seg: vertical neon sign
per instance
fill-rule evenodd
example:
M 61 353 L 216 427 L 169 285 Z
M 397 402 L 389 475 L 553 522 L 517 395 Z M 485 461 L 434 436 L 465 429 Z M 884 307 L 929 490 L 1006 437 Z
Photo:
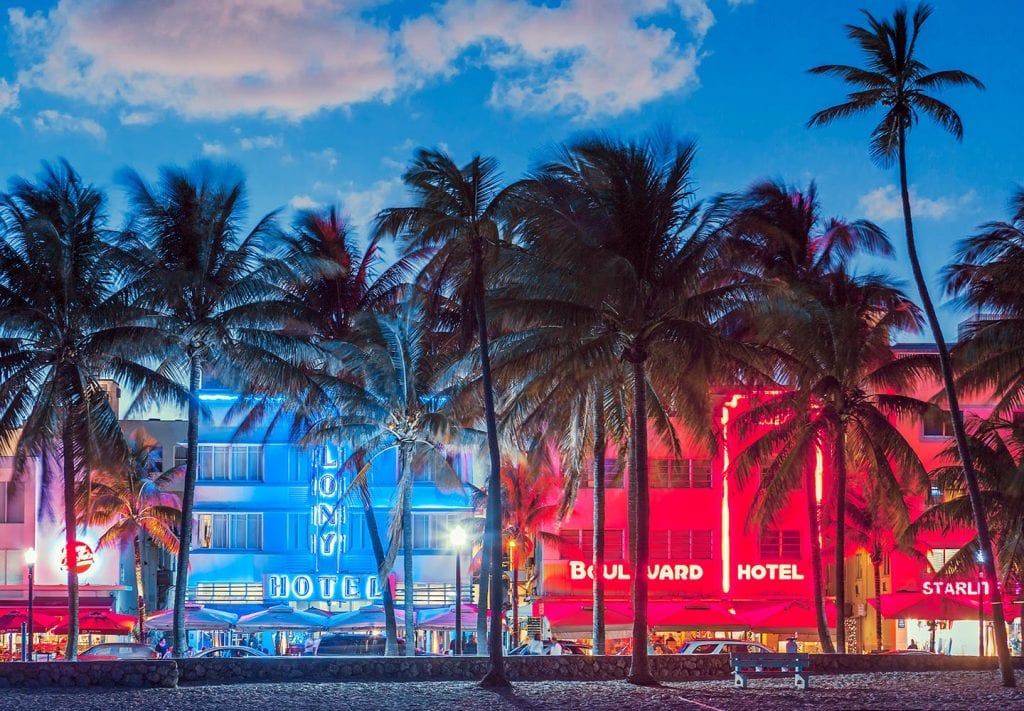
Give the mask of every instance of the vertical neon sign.
M 722 488 L 721 515 L 721 539 L 722 583 L 723 593 L 728 593 L 731 586 L 731 569 L 730 519 L 729 500 L 729 475 L 730 459 L 728 435 L 729 410 L 736 408 L 742 395 L 734 394 L 732 399 L 723 405 L 721 418 L 723 447 Z

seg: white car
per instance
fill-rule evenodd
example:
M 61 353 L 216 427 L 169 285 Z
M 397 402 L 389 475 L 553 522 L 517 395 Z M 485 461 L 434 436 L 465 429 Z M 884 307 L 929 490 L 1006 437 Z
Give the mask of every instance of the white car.
M 732 639 L 693 639 L 683 643 L 677 654 L 693 655 L 726 654 L 734 652 L 739 653 L 773 653 L 773 650 L 759 643 Z

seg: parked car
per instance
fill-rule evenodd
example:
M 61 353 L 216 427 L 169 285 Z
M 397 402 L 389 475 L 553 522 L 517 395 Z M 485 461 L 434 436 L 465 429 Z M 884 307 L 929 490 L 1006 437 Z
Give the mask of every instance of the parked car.
M 268 656 L 264 652 L 249 647 L 232 645 L 228 646 L 215 647 L 203 650 L 197 653 L 195 657 L 235 658 L 248 657 L 263 657 Z
M 686 655 L 695 654 L 705 655 L 710 654 L 747 653 L 773 653 L 773 650 L 761 644 L 747 641 L 730 639 L 692 639 L 683 643 L 678 653 Z
M 81 660 L 91 660 L 150 659 L 160 659 L 159 653 L 150 645 L 138 643 L 102 643 L 89 648 L 77 657 Z
M 544 640 L 544 655 L 548 655 L 551 648 L 556 641 L 562 646 L 562 655 L 586 655 L 590 654 L 591 646 L 571 641 L 566 640 Z M 520 656 L 529 656 L 528 643 L 510 650 L 509 655 Z
M 333 633 L 324 635 L 317 644 L 315 654 L 319 656 L 364 656 L 369 655 L 384 656 L 386 643 L 384 636 L 353 633 Z M 405 640 L 398 639 L 398 652 L 401 657 L 405 654 Z M 417 647 L 415 651 L 416 656 L 434 656 Z

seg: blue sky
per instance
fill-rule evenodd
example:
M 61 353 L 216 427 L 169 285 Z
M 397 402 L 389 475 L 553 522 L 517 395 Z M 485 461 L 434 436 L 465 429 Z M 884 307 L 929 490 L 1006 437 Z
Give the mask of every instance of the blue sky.
M 114 176 L 126 164 L 152 179 L 161 164 L 185 164 L 200 158 L 234 162 L 247 174 L 252 216 L 280 208 L 287 223 L 294 207 L 339 203 L 359 230 L 378 209 L 404 201 L 400 175 L 416 146 L 441 146 L 461 161 L 478 152 L 499 157 L 509 180 L 516 178 L 556 144 L 580 132 L 601 130 L 630 137 L 662 124 L 699 143 L 695 176 L 700 196 L 741 189 L 766 176 L 801 185 L 816 179 L 827 215 L 873 218 L 901 242 L 896 174 L 871 164 L 866 146 L 871 120 L 856 119 L 824 129 L 803 128 L 812 112 L 843 99 L 839 82 L 806 74 L 807 67 L 826 62 L 860 63 L 842 25 L 859 20 L 858 7 L 889 15 L 896 3 L 792 0 L 446 0 L 429 3 L 370 0 L 170 0 L 157 3 L 115 0 L 14 1 L 0 17 L 0 178 L 36 175 L 41 161 L 64 156 L 89 180 L 109 189 L 116 224 L 123 204 Z M 910 168 L 925 268 L 933 276 L 948 259 L 954 243 L 984 221 L 1006 217 L 1008 198 L 1024 177 L 1024 147 L 1015 124 L 1024 103 L 1017 53 L 1024 3 L 939 0 L 920 47 L 922 59 L 935 69 L 961 67 L 986 82 L 986 92 L 958 89 L 944 95 L 962 114 L 967 131 L 962 145 L 925 123 L 913 131 Z M 902 250 L 890 270 L 909 281 Z M 951 327 L 957 317 L 947 308 L 944 321 Z

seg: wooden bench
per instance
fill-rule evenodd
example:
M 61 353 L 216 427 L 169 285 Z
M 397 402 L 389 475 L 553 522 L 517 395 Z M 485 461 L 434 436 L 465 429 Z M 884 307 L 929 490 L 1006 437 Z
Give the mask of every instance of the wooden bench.
M 809 655 L 796 653 L 740 653 L 732 652 L 730 656 L 730 663 L 734 676 L 734 685 L 739 688 L 747 688 L 747 678 L 776 677 L 794 674 L 796 689 L 806 689 L 808 685 L 808 670 L 810 662 Z

